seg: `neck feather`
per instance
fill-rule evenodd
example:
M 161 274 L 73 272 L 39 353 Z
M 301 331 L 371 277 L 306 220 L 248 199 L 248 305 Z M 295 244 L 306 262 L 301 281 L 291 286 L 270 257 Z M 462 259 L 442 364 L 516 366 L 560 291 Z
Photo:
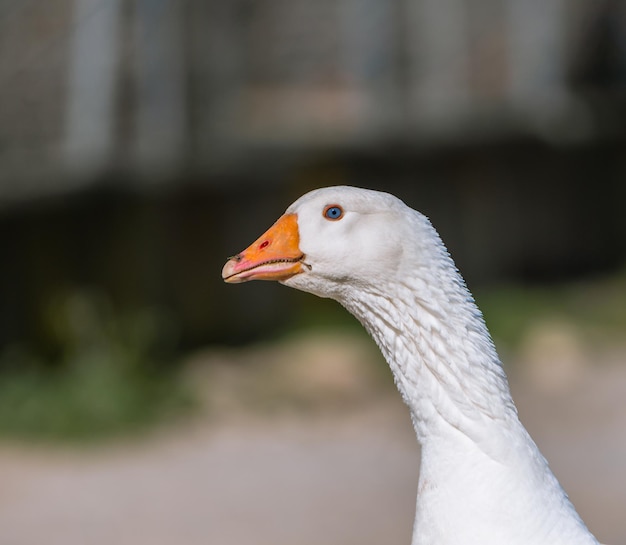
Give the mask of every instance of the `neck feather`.
M 438 435 L 451 427 L 483 444 L 485 430 L 491 431 L 493 422 L 517 420 L 515 408 L 510 396 L 507 380 L 481 314 L 456 269 L 436 273 L 424 274 L 374 287 L 360 288 L 358 292 L 346 293 L 340 302 L 360 320 L 379 346 L 393 373 L 396 384 L 410 410 L 419 441 L 423 444 L 433 435 Z

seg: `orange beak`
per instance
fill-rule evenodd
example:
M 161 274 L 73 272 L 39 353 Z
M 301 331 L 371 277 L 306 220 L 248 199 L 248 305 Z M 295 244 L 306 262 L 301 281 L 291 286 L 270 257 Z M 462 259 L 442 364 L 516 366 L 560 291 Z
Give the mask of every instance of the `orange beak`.
M 238 283 L 253 280 L 285 280 L 301 272 L 303 255 L 299 248 L 299 234 L 296 214 L 287 214 L 279 218 L 275 224 L 250 246 L 245 250 L 229 259 L 222 270 L 222 278 L 229 283 Z

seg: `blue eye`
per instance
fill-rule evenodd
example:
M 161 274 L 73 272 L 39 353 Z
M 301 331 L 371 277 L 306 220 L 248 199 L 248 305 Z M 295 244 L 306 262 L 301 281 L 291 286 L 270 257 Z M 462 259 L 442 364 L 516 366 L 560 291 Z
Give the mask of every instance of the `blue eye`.
M 329 205 L 324 208 L 323 214 L 326 219 L 333 220 L 338 220 L 342 218 L 343 214 L 343 209 L 338 205 Z

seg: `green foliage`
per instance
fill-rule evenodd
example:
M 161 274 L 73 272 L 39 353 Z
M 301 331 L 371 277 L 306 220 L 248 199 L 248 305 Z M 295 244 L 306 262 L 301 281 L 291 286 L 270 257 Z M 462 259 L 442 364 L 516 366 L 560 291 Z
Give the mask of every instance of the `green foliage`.
M 0 362 L 0 435 L 37 439 L 58 439 L 85 440 L 114 434 L 136 432 L 190 407 L 192 402 L 176 373 L 163 363 L 161 354 L 166 353 L 173 336 L 167 322 L 155 310 L 118 315 L 104 298 L 90 293 L 75 293 L 68 297 L 60 298 L 49 306 L 46 322 L 59 354 L 53 362 L 47 361 L 27 350 L 13 347 L 3 352 Z
M 484 314 L 489 328 L 495 339 L 513 349 L 517 348 L 533 324 L 553 320 L 573 324 L 592 341 L 607 342 L 623 339 L 626 332 L 626 273 L 611 277 L 547 287 L 543 286 L 506 286 L 482 290 L 476 294 L 477 302 Z

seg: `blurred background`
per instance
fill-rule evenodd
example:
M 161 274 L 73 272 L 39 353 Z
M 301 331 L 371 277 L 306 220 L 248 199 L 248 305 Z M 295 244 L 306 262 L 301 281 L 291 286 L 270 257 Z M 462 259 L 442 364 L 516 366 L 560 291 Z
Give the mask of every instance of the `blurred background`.
M 0 545 L 99 543 L 206 544 L 408 543 L 413 516 L 418 454 L 409 420 L 382 359 L 355 322 L 336 305 L 268 282 L 226 287 L 219 276 L 224 260 L 252 242 L 303 192 L 326 185 L 349 184 L 392 192 L 431 218 L 479 301 L 506 365 L 522 418 L 592 530 L 604 543 L 626 543 L 626 41 L 626 4 L 619 0 L 177 0 L 0 0 L 0 528 Z

